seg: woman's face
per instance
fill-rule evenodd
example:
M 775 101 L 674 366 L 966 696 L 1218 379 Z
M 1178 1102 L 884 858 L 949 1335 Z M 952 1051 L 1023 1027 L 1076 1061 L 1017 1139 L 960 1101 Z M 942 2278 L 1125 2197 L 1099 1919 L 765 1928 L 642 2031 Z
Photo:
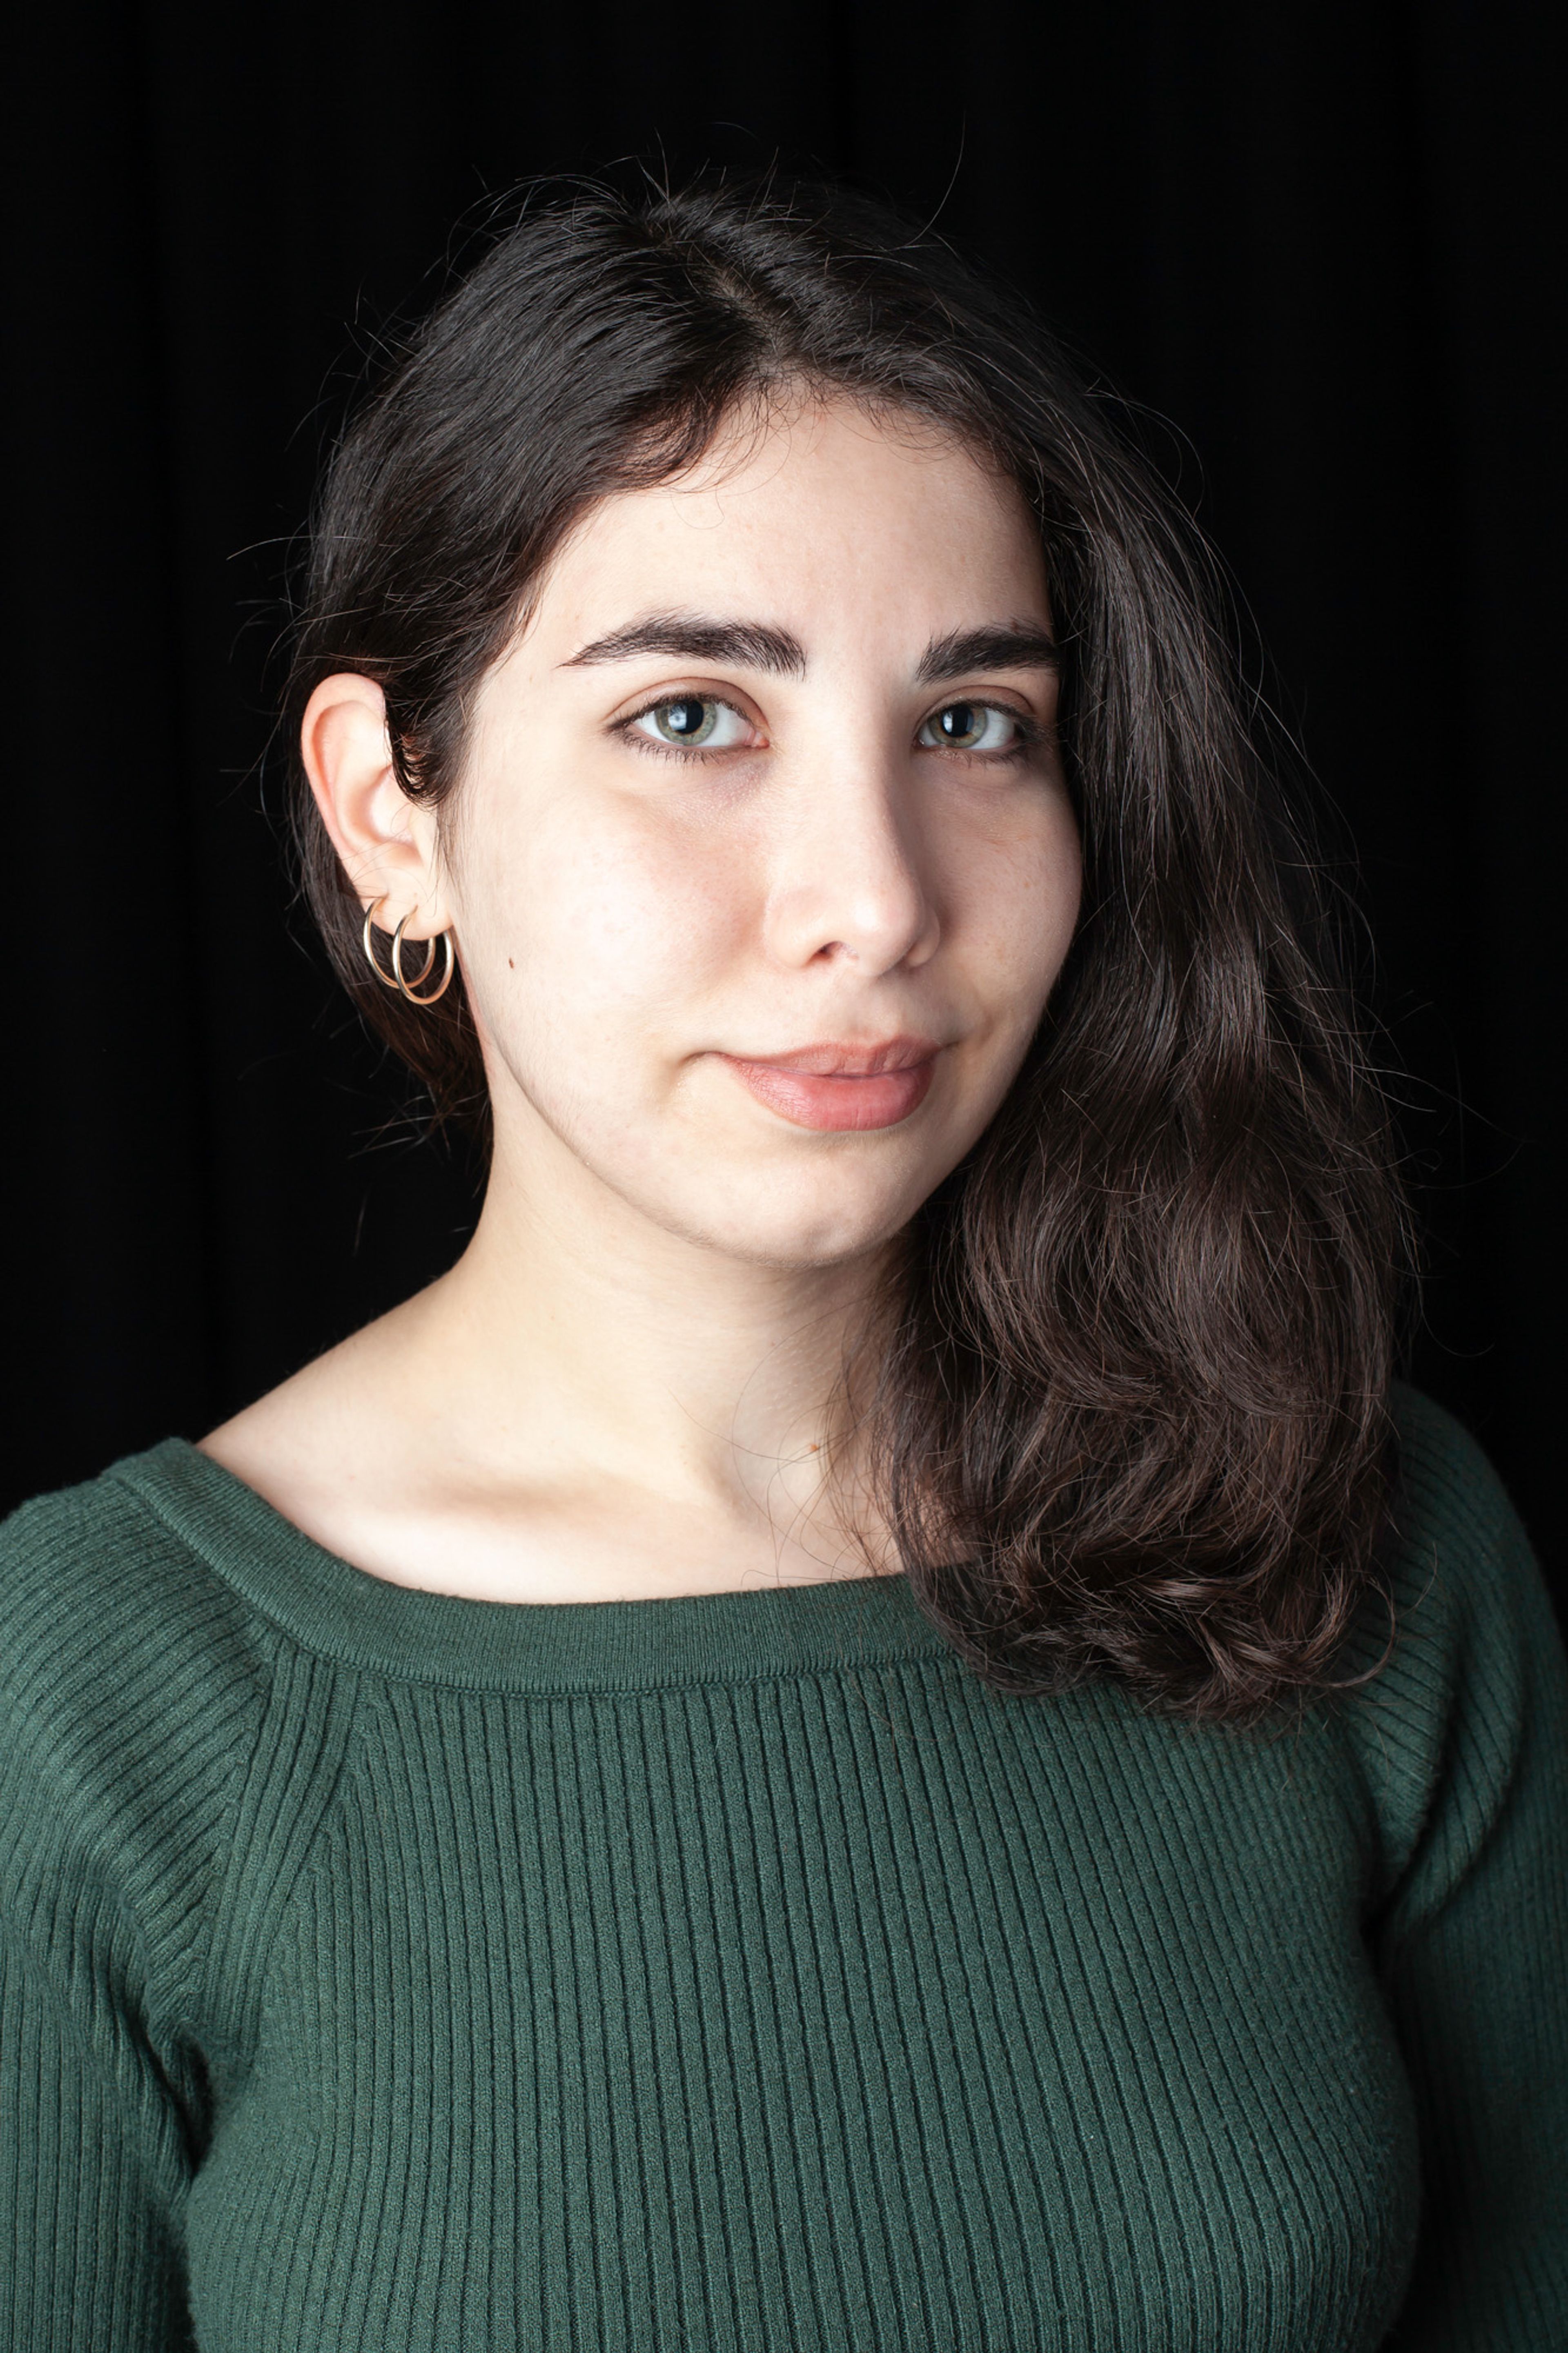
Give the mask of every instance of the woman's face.
M 479 690 L 462 776 L 446 824 L 443 915 L 452 921 L 495 1098 L 498 1177 L 607 1191 L 658 1227 L 743 1259 L 796 1267 L 844 1261 L 893 1236 L 986 1127 L 1017 1070 L 1068 948 L 1080 897 L 1079 842 L 1056 745 L 1051 621 L 1037 537 L 1020 496 L 961 448 L 832 404 L 800 408 L 722 440 L 691 476 L 598 504 L 549 567 L 526 627 Z

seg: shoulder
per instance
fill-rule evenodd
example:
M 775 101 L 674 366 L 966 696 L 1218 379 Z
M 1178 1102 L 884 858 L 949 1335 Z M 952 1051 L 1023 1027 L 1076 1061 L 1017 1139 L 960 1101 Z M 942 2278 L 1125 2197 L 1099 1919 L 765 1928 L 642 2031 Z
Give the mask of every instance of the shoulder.
M 1520 1547 L 1523 1533 L 1502 1482 L 1479 1443 L 1450 1413 L 1419 1391 L 1395 1384 L 1392 1402 L 1399 1450 L 1393 1527 L 1396 1561 L 1405 1569 L 1440 1564 L 1450 1577 Z
M 14 1707 L 42 1682 L 58 1705 L 117 1694 L 126 1704 L 145 1682 L 160 1691 L 164 1712 L 176 1705 L 176 1690 L 192 1704 L 201 1692 L 253 1686 L 266 1672 L 258 1646 L 258 1622 L 232 1587 L 214 1571 L 170 1504 L 178 1500 L 182 1460 L 192 1451 L 171 1440 L 142 1455 L 128 1457 L 93 1481 L 37 1498 L 0 1524 L 0 1688 Z
M 1477 1441 L 1443 1409 L 1415 1390 L 1399 1387 L 1393 1397 L 1397 1457 L 1384 1565 L 1385 1588 L 1394 1614 L 1394 1685 L 1405 1675 L 1452 1686 L 1501 1673 L 1507 1679 L 1523 1647 L 1543 1642 L 1553 1654 L 1559 1647 L 1551 1603 L 1525 1531 L 1498 1473 Z
M 73 1874 L 112 1900 L 132 1900 L 147 1917 L 181 1907 L 180 1887 L 220 1853 L 225 1820 L 261 1721 L 271 1675 L 268 1629 L 158 1509 L 158 1498 L 185 1450 L 172 1440 L 82 1485 L 33 1500 L 0 1525 L 0 1893 L 8 1906 Z
M 1554 1757 L 1568 1743 L 1568 1671 L 1552 1607 L 1524 1529 L 1500 1480 L 1479 1444 L 1447 1412 L 1422 1394 L 1401 1387 L 1394 1394 L 1397 1464 L 1382 1578 L 1362 1616 L 1351 1664 L 1367 1678 L 1348 1690 L 1342 1715 L 1374 1802 L 1390 1885 L 1420 1859 L 1428 1877 L 1460 1875 L 1509 1805 L 1555 1770 Z

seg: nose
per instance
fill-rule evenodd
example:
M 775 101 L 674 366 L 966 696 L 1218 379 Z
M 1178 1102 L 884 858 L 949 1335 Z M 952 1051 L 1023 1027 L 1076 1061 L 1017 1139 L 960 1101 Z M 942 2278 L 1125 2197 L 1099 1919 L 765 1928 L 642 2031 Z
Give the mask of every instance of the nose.
M 765 927 L 769 955 L 794 968 L 822 962 L 847 962 L 868 978 L 927 962 L 941 940 L 941 923 L 907 795 L 900 797 L 898 777 L 869 760 L 852 764 L 837 760 L 809 782 L 795 777 L 772 847 Z

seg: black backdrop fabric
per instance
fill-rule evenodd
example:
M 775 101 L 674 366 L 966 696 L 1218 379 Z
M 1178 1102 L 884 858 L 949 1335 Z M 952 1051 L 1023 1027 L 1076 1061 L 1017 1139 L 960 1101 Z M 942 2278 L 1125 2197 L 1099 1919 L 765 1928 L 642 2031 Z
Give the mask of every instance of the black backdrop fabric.
M 1147 416 L 1151 444 L 1219 546 L 1274 662 L 1274 691 L 1353 842 L 1429 1261 L 1415 1376 L 1482 1435 L 1562 1579 L 1563 1280 L 1555 1150 L 1564 1020 L 1560 646 L 1563 520 L 1558 128 L 1545 8 L 1317 0 L 994 0 L 982 9 L 877 0 L 784 5 L 499 7 L 479 0 L 276 0 L 250 8 L 78 4 L 30 10 L 5 102 L 9 356 L 7 815 L 11 1367 L 6 1498 L 75 1479 L 171 1430 L 195 1435 L 448 1263 L 475 1215 L 473 1171 L 420 1135 L 404 1085 L 358 1035 L 292 902 L 267 740 L 286 569 L 322 452 L 395 322 L 430 301 L 496 196 L 531 175 L 645 155 L 670 170 L 815 162 L 881 188 L 1009 276 Z

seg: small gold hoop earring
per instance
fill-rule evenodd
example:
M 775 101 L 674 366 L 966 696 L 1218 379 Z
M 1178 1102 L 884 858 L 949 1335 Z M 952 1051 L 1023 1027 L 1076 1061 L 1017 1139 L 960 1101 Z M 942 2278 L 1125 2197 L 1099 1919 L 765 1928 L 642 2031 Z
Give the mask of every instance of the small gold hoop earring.
M 392 963 L 395 986 L 408 1002 L 422 1007 L 432 1005 L 443 996 L 449 985 L 455 969 L 455 956 L 450 928 L 426 941 L 426 955 L 421 969 L 410 978 L 405 976 L 401 963 L 404 928 L 415 911 L 411 909 L 399 923 L 393 936 Z M 435 987 L 423 996 L 415 993 L 428 977 L 435 962 L 438 939 L 444 949 L 445 958 L 442 976 Z
M 383 968 L 377 958 L 374 945 L 373 926 L 374 914 L 384 900 L 377 900 L 367 904 L 362 936 L 363 946 L 366 960 L 372 971 L 384 986 L 394 991 L 398 987 L 397 981 Z
M 390 973 L 383 967 L 374 951 L 373 920 L 384 899 L 371 902 L 366 911 L 362 937 L 364 955 L 372 971 L 384 986 L 401 994 L 408 1002 L 424 1007 L 437 1002 L 450 984 L 456 964 L 450 929 L 426 941 L 426 955 L 420 969 L 411 976 L 402 971 L 403 931 L 416 910 L 411 908 L 398 924 L 393 937 Z M 416 993 L 428 977 L 435 965 L 437 937 L 444 946 L 444 968 L 437 987 L 422 996 Z

